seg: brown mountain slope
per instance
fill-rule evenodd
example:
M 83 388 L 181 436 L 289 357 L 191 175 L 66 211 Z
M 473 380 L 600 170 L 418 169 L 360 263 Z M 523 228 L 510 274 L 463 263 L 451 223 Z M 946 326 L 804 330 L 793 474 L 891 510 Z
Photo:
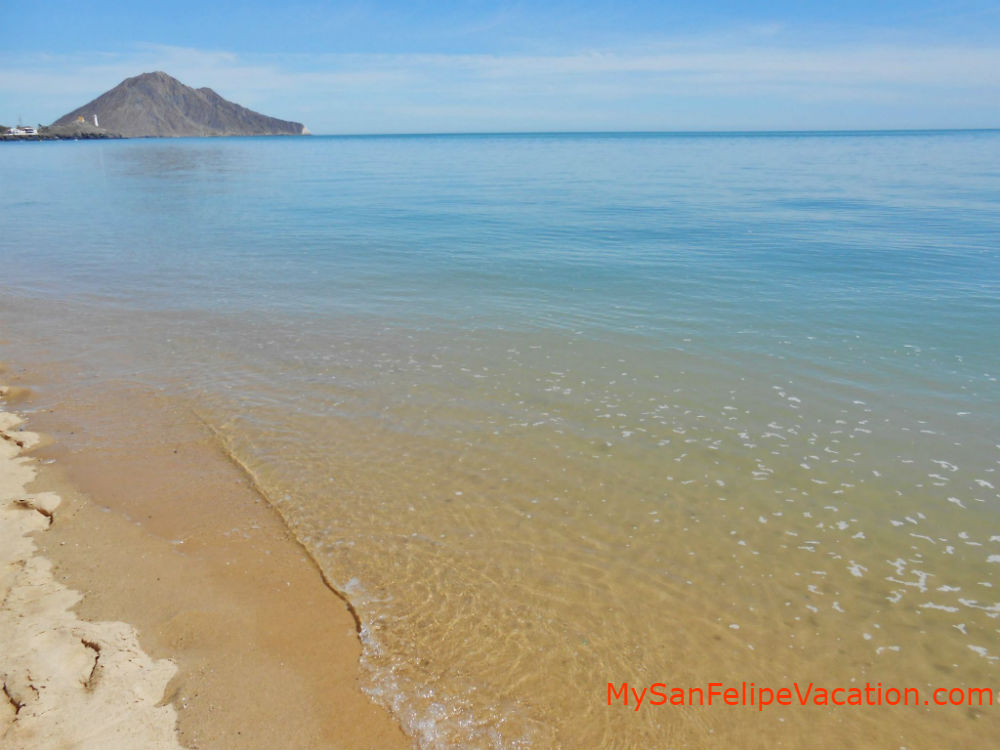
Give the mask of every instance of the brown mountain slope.
M 92 123 L 95 114 L 101 128 L 128 137 L 222 136 L 227 135 L 295 135 L 308 134 L 308 130 L 300 123 L 282 120 L 257 113 L 225 99 L 209 88 L 193 89 L 163 72 L 153 72 L 127 79 L 99 97 L 56 120 L 54 126 L 67 125 L 77 121 L 80 116 Z

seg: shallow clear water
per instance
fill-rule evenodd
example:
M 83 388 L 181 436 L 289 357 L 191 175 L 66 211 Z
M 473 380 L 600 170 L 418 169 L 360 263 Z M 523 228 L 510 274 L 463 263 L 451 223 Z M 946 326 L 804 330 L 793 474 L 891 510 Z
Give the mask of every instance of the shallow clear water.
M 993 685 L 1000 656 L 1000 513 L 1000 132 L 867 134 L 557 135 L 181 140 L 6 145 L 0 151 L 0 178 L 10 189 L 0 210 L 1 318 L 93 376 L 137 378 L 191 401 L 259 482 L 334 582 L 350 596 L 364 621 L 366 687 L 423 746 L 614 745 L 980 745 L 997 735 L 996 711 L 955 708 L 656 708 L 637 712 L 607 704 L 607 682 L 695 687 L 714 681 L 781 686 L 811 681 L 833 687 L 869 682 L 919 688 Z M 8 356 L 16 356 L 17 332 L 7 330 Z

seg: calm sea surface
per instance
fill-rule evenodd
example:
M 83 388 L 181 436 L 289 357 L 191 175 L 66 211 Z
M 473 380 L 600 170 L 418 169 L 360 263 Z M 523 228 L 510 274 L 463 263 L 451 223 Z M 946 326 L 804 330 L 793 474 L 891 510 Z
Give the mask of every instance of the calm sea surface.
M 875 685 L 929 689 L 997 686 L 1000 654 L 1000 132 L 555 135 L 153 140 L 10 144 L 0 146 L 0 355 L 16 361 L 19 338 L 33 337 L 89 377 L 141 381 L 193 405 L 257 481 L 363 619 L 365 689 L 424 747 L 633 746 L 988 746 L 1000 737 L 998 707 L 642 707 L 608 706 L 607 683 L 704 688 L 709 681 L 770 687 Z

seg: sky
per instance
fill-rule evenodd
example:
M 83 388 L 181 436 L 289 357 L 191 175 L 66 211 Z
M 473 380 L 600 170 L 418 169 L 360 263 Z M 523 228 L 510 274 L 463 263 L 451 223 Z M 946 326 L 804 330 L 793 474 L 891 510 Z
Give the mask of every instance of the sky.
M 1000 1 L 856 0 L 742 2 L 719 0 L 682 2 L 641 0 L 554 2 L 449 1 L 183 0 L 116 3 L 85 0 L 0 2 L 0 124 L 47 124 L 134 75 L 161 69 L 193 87 L 208 86 L 227 98 L 268 115 L 303 122 L 315 133 L 343 134 L 448 132 L 899 129 L 1000 127 Z

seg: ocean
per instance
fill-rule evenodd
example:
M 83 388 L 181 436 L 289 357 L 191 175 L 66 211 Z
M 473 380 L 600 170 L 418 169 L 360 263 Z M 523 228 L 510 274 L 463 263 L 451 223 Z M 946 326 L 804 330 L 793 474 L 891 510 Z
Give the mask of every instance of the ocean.
M 364 690 L 391 711 L 420 747 L 989 746 L 1000 734 L 997 708 L 923 704 L 931 690 L 995 686 L 1000 649 L 1000 131 L 924 132 L 539 134 L 143 140 L 6 144 L 0 150 L 1 356 L 14 363 L 20 340 L 42 341 L 50 356 L 93 382 L 140 382 L 194 408 L 256 482 L 362 620 Z M 852 688 L 868 684 L 922 691 L 918 706 L 641 705 L 608 697 L 622 683 L 676 687 Z

